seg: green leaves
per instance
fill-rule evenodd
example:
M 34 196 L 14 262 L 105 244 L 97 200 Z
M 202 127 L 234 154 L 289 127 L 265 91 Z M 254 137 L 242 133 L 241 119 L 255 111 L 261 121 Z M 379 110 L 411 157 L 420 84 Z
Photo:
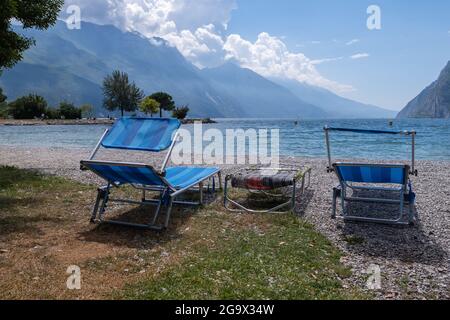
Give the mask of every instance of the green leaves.
M 120 109 L 123 117 L 125 111 L 135 111 L 139 105 L 144 96 L 142 90 L 138 88 L 134 82 L 130 83 L 128 74 L 117 70 L 110 75 L 106 76 L 103 82 L 104 106 L 108 110 L 112 111 Z
M 4 102 L 5 102 L 7 98 L 3 93 L 3 90 L 0 86 L 0 105 Z
M 47 104 L 46 100 L 42 97 L 38 95 L 30 94 L 30 95 L 19 98 L 13 102 L 9 103 L 8 110 L 9 114 L 13 116 L 15 120 L 16 119 L 32 119 L 36 117 L 40 117 L 46 113 L 47 109 Z
M 160 103 L 149 96 L 148 96 L 141 102 L 140 107 L 140 111 L 144 112 L 143 113 L 152 115 L 158 111 L 160 107 Z
M 1 0 L 0 5 L 0 70 L 4 68 L 10 68 L 22 59 L 22 53 L 34 44 L 34 40 L 20 35 L 11 30 L 11 22 L 15 20 L 21 23 L 24 28 L 29 28 L 46 29 L 56 22 L 59 12 L 64 2 L 63 0 Z
M 170 111 L 175 109 L 175 103 L 173 100 L 172 96 L 167 93 L 163 92 L 157 92 L 153 94 L 150 97 L 160 103 L 160 117 L 162 117 L 162 110 Z
M 16 0 L 17 6 L 17 15 L 13 18 L 15 18 L 23 24 L 24 28 L 31 28 L 46 29 L 55 23 L 57 19 L 58 14 L 61 8 L 64 3 L 64 0 Z
M 172 112 L 172 115 L 173 117 L 181 120 L 186 118 L 189 111 L 190 110 L 188 106 L 184 106 L 184 107 L 175 108 Z

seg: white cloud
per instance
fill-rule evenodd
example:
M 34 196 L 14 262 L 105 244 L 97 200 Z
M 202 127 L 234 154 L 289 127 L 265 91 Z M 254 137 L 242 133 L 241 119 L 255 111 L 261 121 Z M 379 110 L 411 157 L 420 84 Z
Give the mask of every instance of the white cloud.
M 360 39 L 353 39 L 349 41 L 345 44 L 348 46 L 352 45 L 356 43 L 360 42 Z
M 199 67 L 212 67 L 220 65 L 227 59 L 234 59 L 241 65 L 265 76 L 274 76 L 292 79 L 327 88 L 339 93 L 354 90 L 351 86 L 343 85 L 325 78 L 316 70 L 316 65 L 341 59 L 343 57 L 312 60 L 308 58 L 303 54 L 290 52 L 281 38 L 271 36 L 267 33 L 261 33 L 255 43 L 242 39 L 240 35 L 234 34 L 227 37 L 224 35 L 233 10 L 237 9 L 236 0 L 65 0 L 65 7 L 75 4 L 81 7 L 82 20 L 102 24 L 111 24 L 123 30 L 130 31 L 136 31 L 147 37 L 161 37 L 177 48 L 187 59 Z M 310 41 L 318 45 L 321 41 Z
M 317 65 L 322 64 L 328 62 L 333 62 L 338 61 L 343 59 L 343 57 L 337 57 L 333 58 L 328 58 L 312 60 L 311 61 L 312 64 Z
M 270 36 L 268 33 L 262 32 L 254 44 L 244 39 L 239 35 L 233 34 L 228 37 L 223 47 L 227 53 L 226 59 L 232 59 L 238 61 L 241 66 L 251 69 L 264 76 L 287 78 L 326 88 L 336 92 L 344 92 L 354 90 L 350 85 L 343 85 L 325 78 L 317 70 L 315 65 L 326 61 L 312 60 L 301 53 L 292 53 L 280 39 Z
M 65 0 L 65 8 L 74 4 L 80 6 L 83 20 L 99 24 L 111 24 L 123 30 L 136 31 L 147 37 L 162 37 L 178 48 L 183 55 L 199 67 L 216 65 L 223 60 L 223 45 L 222 34 L 226 29 L 232 12 L 236 7 L 236 0 L 110 0 Z
M 366 58 L 370 56 L 370 54 L 366 53 L 357 53 L 359 54 L 355 54 L 349 57 L 352 59 L 359 59 Z

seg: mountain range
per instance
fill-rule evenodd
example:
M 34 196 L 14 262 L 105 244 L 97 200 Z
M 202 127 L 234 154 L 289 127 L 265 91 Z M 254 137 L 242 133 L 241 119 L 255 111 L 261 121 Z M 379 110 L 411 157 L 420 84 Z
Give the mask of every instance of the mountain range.
M 398 114 L 397 118 L 450 118 L 450 60 L 444 69 L 442 70 L 438 79 L 425 89 L 416 97 Z
M 20 96 L 30 93 L 36 93 L 45 97 L 51 105 L 57 105 L 62 99 L 78 105 L 89 103 L 93 105 L 98 116 L 104 116 L 109 114 L 102 106 L 102 81 L 106 75 L 117 69 L 128 73 L 131 79 L 148 94 L 158 91 L 165 91 L 171 94 L 178 105 L 189 105 L 191 117 L 222 117 L 285 118 L 386 118 L 394 116 L 392 111 L 346 99 L 324 89 L 289 80 L 275 79 L 268 79 L 248 69 L 242 68 L 230 61 L 217 68 L 199 69 L 184 58 L 180 52 L 161 38 L 148 38 L 134 32 L 124 32 L 112 26 L 106 26 L 83 22 L 80 30 L 69 30 L 64 22 L 59 21 L 55 26 L 45 31 L 26 30 L 16 27 L 16 31 L 35 39 L 37 44 L 25 52 L 23 60 L 13 68 L 4 72 L 0 78 L 0 85 L 6 93 L 10 101 Z

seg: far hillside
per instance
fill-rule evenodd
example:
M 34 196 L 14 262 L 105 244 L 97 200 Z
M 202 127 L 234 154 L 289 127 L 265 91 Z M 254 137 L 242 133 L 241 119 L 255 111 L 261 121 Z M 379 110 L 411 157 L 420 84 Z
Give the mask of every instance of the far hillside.
M 392 112 L 373 106 L 365 105 L 339 97 L 328 91 L 315 87 L 308 87 L 296 82 L 292 83 L 269 80 L 250 70 L 228 63 L 218 68 L 201 70 L 186 60 L 178 50 L 160 38 L 147 38 L 135 32 L 124 32 L 112 26 L 104 26 L 83 22 L 81 30 L 69 30 L 61 20 L 55 26 L 44 32 L 35 30 L 17 30 L 36 39 L 36 45 L 26 52 L 23 60 L 12 69 L 4 72 L 0 79 L 0 86 L 4 88 L 9 101 L 31 93 L 45 97 L 50 105 L 56 105 L 61 101 L 69 101 L 77 106 L 86 103 L 93 105 L 96 116 L 107 116 L 111 113 L 104 110 L 101 86 L 104 78 L 114 70 L 125 71 L 147 95 L 159 91 L 169 92 L 178 104 L 189 106 L 190 110 L 189 117 L 232 117 L 309 119 L 328 118 L 388 118 L 393 116 Z

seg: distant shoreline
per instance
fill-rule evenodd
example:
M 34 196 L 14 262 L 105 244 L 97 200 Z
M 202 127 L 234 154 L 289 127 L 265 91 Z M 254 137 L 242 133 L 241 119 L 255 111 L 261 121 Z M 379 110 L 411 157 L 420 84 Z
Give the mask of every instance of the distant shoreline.
M 48 119 L 44 120 L 36 119 L 23 120 L 9 119 L 0 119 L 0 126 L 36 126 L 59 125 L 112 125 L 115 121 L 115 119 L 101 118 L 96 119 L 86 119 L 68 120 L 56 119 L 58 120 Z M 217 122 L 209 118 L 205 118 L 203 119 L 187 119 L 181 120 L 182 124 L 191 124 L 195 122 L 201 122 L 204 124 L 212 124 Z

